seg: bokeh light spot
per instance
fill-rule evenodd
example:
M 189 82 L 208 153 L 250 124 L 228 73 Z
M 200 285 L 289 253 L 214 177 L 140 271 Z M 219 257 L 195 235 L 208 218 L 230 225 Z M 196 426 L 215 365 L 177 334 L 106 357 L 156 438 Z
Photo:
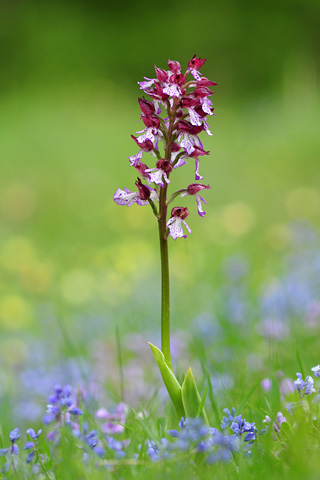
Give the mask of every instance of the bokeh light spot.
M 254 224 L 255 216 L 253 209 L 247 204 L 242 202 L 236 202 L 226 206 L 222 209 L 221 216 L 221 222 L 225 230 L 231 235 L 236 237 L 246 235 L 250 230 Z
M 5 328 L 13 330 L 18 330 L 22 328 L 27 327 L 30 325 L 32 318 L 32 308 L 26 300 L 21 297 L 17 295 L 8 295 L 0 298 L 0 324 Z
M 93 276 L 89 272 L 79 269 L 75 269 L 65 273 L 61 280 L 61 292 L 64 299 L 69 303 L 76 305 L 81 305 L 86 303 L 91 300 L 94 296 L 96 291 L 96 287 L 95 282 Z

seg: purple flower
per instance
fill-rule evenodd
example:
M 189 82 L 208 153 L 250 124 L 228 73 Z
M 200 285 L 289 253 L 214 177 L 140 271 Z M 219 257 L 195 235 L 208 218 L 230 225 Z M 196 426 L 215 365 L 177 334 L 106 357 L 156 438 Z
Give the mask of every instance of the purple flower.
M 19 430 L 20 429 L 16 428 L 14 430 L 10 432 L 9 437 L 12 443 L 16 442 L 20 437 L 21 435 L 19 434 Z
M 0 449 L 0 456 L 3 456 L 9 453 L 12 455 L 18 455 L 19 451 L 19 447 L 14 443 L 19 440 L 20 437 L 19 430 L 20 429 L 16 428 L 9 433 L 9 437 L 11 442 L 11 447 L 4 449 Z
M 318 377 L 319 379 L 320 375 L 320 365 L 318 365 L 310 369 L 314 372 L 315 377 Z
M 197 203 L 198 209 L 198 213 L 202 218 L 206 213 L 206 212 L 202 210 L 202 208 L 201 201 L 207 204 L 207 202 L 197 193 L 203 190 L 212 188 L 208 185 L 198 184 L 193 183 L 188 186 L 186 190 L 181 194 L 181 198 L 187 195 L 193 195 L 195 198 Z
M 246 433 L 244 440 L 247 442 L 254 440 L 255 440 L 255 435 L 257 431 L 257 428 L 255 427 L 255 423 L 251 423 L 242 418 L 242 415 L 238 415 L 240 416 L 235 417 L 233 423 L 232 421 L 231 427 L 232 431 L 238 436 L 241 437 L 242 433 Z
M 189 214 L 187 207 L 174 207 L 171 212 L 171 218 L 168 220 L 167 225 L 169 229 L 169 235 L 175 240 L 180 237 L 186 238 L 188 236 L 183 233 L 182 222 L 190 234 L 192 232 L 190 228 L 185 221 L 185 219 Z
M 159 159 L 156 164 L 156 168 L 148 169 L 147 168 L 146 173 L 149 173 L 150 178 L 150 182 L 152 182 L 161 186 L 162 187 L 164 187 L 163 179 L 168 185 L 170 182 L 168 176 L 172 171 L 173 168 L 170 162 L 164 159 Z
M 262 380 L 261 383 L 262 388 L 267 392 L 269 392 L 271 390 L 272 386 L 272 381 L 268 378 L 266 378 Z
M 202 80 L 198 71 L 203 65 L 206 61 L 206 59 L 201 59 L 201 57 L 196 57 L 196 55 L 194 55 L 192 59 L 189 61 L 188 65 L 188 69 L 196 80 Z
M 297 378 L 294 382 L 294 388 L 298 391 L 299 395 L 303 396 L 304 395 L 310 395 L 316 391 L 314 388 L 314 381 L 312 377 L 311 376 L 307 376 L 305 380 L 306 381 L 303 381 L 301 373 L 297 373 Z
M 101 427 L 102 432 L 108 435 L 115 435 L 121 433 L 123 433 L 125 429 L 124 425 L 126 421 L 126 417 L 128 409 L 127 405 L 123 403 L 119 403 L 114 412 L 109 412 L 104 408 L 100 408 L 96 413 L 96 418 L 103 420 L 108 420 Z
M 234 419 L 235 412 L 235 408 L 233 406 L 230 413 L 230 409 L 226 408 L 222 411 L 227 415 L 223 417 L 223 419 L 221 425 L 222 430 L 226 430 L 232 423 Z
M 49 396 L 48 399 L 51 403 L 47 405 L 47 414 L 44 416 L 43 421 L 45 424 L 49 424 L 55 421 L 59 423 L 65 421 L 70 423 L 70 415 L 83 415 L 82 411 L 77 407 L 76 402 L 72 394 L 72 388 L 69 384 L 63 387 L 57 386 L 56 385 L 54 394 Z M 30 429 L 32 434 L 35 433 L 32 429 Z M 38 431 L 39 436 L 41 432 Z
M 31 428 L 26 431 L 26 432 L 32 439 L 36 439 L 41 435 L 42 431 L 42 429 L 39 429 L 36 435 L 35 431 Z
M 153 201 L 159 198 L 155 190 L 146 185 L 142 184 L 142 183 L 139 177 L 135 183 L 138 189 L 138 192 L 132 192 L 126 188 L 122 190 L 118 188 L 113 197 L 114 201 L 119 205 L 124 205 L 129 207 L 136 203 L 140 206 L 146 205 L 149 203 L 148 200 L 149 198 Z

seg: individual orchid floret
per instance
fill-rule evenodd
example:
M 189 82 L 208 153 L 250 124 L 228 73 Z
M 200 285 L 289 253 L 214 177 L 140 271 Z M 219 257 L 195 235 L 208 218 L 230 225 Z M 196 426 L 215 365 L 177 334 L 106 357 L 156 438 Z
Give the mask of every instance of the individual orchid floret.
M 138 177 L 135 183 L 139 191 L 133 192 L 126 188 L 122 190 L 118 188 L 113 197 L 114 201 L 119 205 L 132 206 L 135 202 L 139 205 L 147 205 L 149 199 L 153 200 L 157 199 L 157 193 L 152 189 L 148 186 L 142 183 L 140 178 Z
M 193 77 L 197 80 L 202 80 L 198 71 L 203 65 L 206 61 L 206 59 L 201 59 L 200 57 L 196 57 L 196 54 L 195 54 L 188 64 L 188 70 L 186 71 L 190 71 Z
M 133 135 L 131 135 L 131 137 L 137 144 L 140 148 L 139 152 L 138 153 L 134 155 L 129 157 L 130 163 L 130 165 L 134 166 L 138 165 L 137 164 L 141 159 L 143 155 L 143 152 L 150 152 L 153 150 L 154 146 L 153 142 L 154 138 L 154 136 L 149 134 L 149 138 L 145 135 L 142 136 L 138 138 Z
M 181 66 L 179 62 L 177 61 L 171 61 L 169 58 L 168 61 L 168 66 L 171 72 L 176 74 L 180 74 L 181 72 Z
M 138 100 L 142 113 L 148 117 L 153 115 L 155 112 L 155 107 L 153 103 L 153 102 L 150 101 L 145 99 L 146 98 L 138 98 Z
M 208 189 L 212 188 L 208 185 L 199 184 L 193 183 L 188 186 L 186 190 L 181 193 L 181 197 L 183 197 L 187 195 L 192 195 L 195 197 L 198 207 L 198 213 L 202 218 L 206 213 L 206 212 L 202 210 L 202 206 L 201 202 L 204 202 L 206 205 L 207 203 L 205 199 L 203 199 L 198 193 L 202 190 Z
M 142 177 L 148 180 L 150 179 L 150 174 L 145 171 L 148 170 L 148 166 L 142 162 L 140 160 L 135 166 L 136 169 L 141 176 Z
M 314 372 L 314 376 L 319 378 L 320 376 L 320 365 L 318 365 L 310 369 Z
M 150 182 L 152 182 L 163 187 L 164 187 L 164 180 L 168 185 L 170 182 L 168 176 L 172 171 L 173 168 L 170 162 L 164 159 L 159 159 L 156 164 L 156 168 L 150 169 L 148 169 L 144 172 L 149 173 L 150 177 Z
M 195 147 L 192 153 L 188 155 L 191 156 L 189 157 L 195 158 L 195 178 L 196 180 L 200 180 L 204 178 L 199 174 L 199 156 L 207 155 L 211 152 L 207 151 L 206 151 L 199 147 Z
M 171 218 L 167 221 L 167 226 L 169 229 L 169 235 L 175 240 L 180 237 L 187 238 L 187 235 L 183 234 L 182 222 L 190 234 L 192 232 L 190 228 L 185 221 L 185 219 L 189 214 L 188 207 L 174 207 L 171 212 Z

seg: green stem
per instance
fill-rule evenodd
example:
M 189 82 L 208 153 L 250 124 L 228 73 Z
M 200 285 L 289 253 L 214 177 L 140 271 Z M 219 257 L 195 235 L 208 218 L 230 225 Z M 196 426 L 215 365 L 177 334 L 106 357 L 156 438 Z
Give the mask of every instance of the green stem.
M 158 220 L 159 230 L 160 251 L 161 259 L 161 349 L 164 355 L 166 363 L 173 372 L 171 357 L 170 344 L 170 300 L 169 277 L 168 245 L 168 241 L 166 233 L 167 228 L 166 225 L 167 209 L 166 200 L 167 184 L 161 190 L 160 195 L 159 222 Z
M 166 182 L 164 182 L 164 187 L 160 188 L 159 207 L 159 214 L 158 219 L 161 262 L 161 349 L 168 367 L 173 371 L 171 358 L 170 341 L 170 300 L 169 277 L 168 243 L 167 232 L 167 190 L 168 186 Z M 172 135 L 174 128 L 175 114 L 176 112 L 178 99 L 175 99 L 171 111 L 169 102 L 167 102 L 169 119 L 170 119 L 166 138 L 167 137 L 165 153 L 165 159 L 170 162 L 171 158 L 171 153 Z

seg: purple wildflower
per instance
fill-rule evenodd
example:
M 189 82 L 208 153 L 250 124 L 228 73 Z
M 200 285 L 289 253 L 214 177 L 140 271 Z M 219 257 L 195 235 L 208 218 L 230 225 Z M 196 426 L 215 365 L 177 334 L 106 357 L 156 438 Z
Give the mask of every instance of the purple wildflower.
M 143 97 L 138 99 L 141 112 L 141 118 L 145 126 L 143 130 L 136 132 L 138 136 L 130 135 L 140 149 L 137 154 L 129 157 L 130 165 L 137 169 L 142 178 L 147 179 L 150 184 L 154 184 L 155 190 L 149 187 L 150 199 L 159 201 L 159 215 L 156 207 L 150 202 L 152 209 L 160 224 L 166 222 L 171 238 L 186 237 L 182 228 L 182 224 L 192 233 L 183 216 L 177 213 L 182 209 L 178 206 L 168 221 L 163 214 L 166 201 L 166 195 L 160 195 L 161 189 L 166 189 L 171 182 L 169 177 L 173 174 L 173 170 L 185 165 L 190 157 L 195 160 L 195 180 L 203 179 L 199 172 L 200 157 L 207 155 L 211 152 L 205 150 L 198 136 L 204 129 L 211 136 L 206 117 L 214 114 L 210 98 L 214 92 L 210 90 L 211 86 L 218 85 L 203 76 L 199 71 L 206 60 L 194 55 L 188 64 L 184 74 L 178 61 L 168 60 L 168 70 L 155 66 L 155 78 L 144 77 L 143 81 L 138 83 L 145 94 L 152 99 L 148 100 Z M 127 189 L 118 189 L 114 196 L 114 200 L 117 204 L 130 206 L 134 203 L 141 205 L 147 205 L 147 195 L 141 196 L 142 186 L 140 181 L 138 188 L 139 192 L 133 192 Z M 211 188 L 205 185 L 192 184 L 185 190 L 185 195 L 194 195 L 197 203 L 199 216 L 206 215 L 201 204 L 207 202 L 198 194 L 201 190 Z M 141 160 L 144 153 L 150 153 L 156 159 L 156 165 L 148 167 Z M 160 153 L 159 142 L 164 142 L 164 155 Z M 186 79 L 190 73 L 194 77 L 190 80 Z M 161 227 L 164 236 L 166 236 L 165 229 Z M 160 113 L 165 113 L 161 118 Z
M 212 188 L 208 185 L 198 184 L 193 183 L 188 186 L 186 190 L 181 193 L 181 197 L 183 197 L 187 195 L 191 195 L 195 197 L 197 203 L 198 209 L 198 213 L 202 218 L 206 213 L 206 212 L 202 210 L 202 207 L 201 202 L 203 202 L 207 204 L 206 200 L 202 198 L 199 194 L 200 191 Z
M 317 391 L 314 388 L 314 381 L 312 377 L 311 376 L 307 376 L 305 380 L 306 381 L 303 381 L 301 373 L 297 373 L 297 378 L 294 382 L 294 387 L 298 392 L 300 396 L 309 395 Z
M 150 177 L 150 182 L 152 182 L 164 188 L 164 184 L 163 179 L 169 185 L 170 181 L 167 176 L 171 173 L 173 168 L 170 162 L 164 159 L 159 159 L 156 164 L 156 168 L 148 169 L 147 168 L 146 173 L 149 173 Z
M 269 392 L 271 390 L 272 386 L 272 381 L 268 378 L 266 378 L 262 380 L 261 383 L 262 388 L 266 391 L 264 392 Z
M 179 237 L 187 238 L 187 235 L 183 234 L 182 222 L 190 234 L 192 232 L 190 228 L 185 221 L 185 219 L 189 214 L 187 207 L 174 207 L 171 212 L 171 218 L 168 220 L 167 225 L 169 229 L 169 234 L 175 241 Z
M 37 435 L 34 430 L 34 429 L 30 428 L 25 432 L 31 437 L 32 441 L 27 441 L 24 447 L 24 450 L 31 450 L 28 454 L 26 458 L 26 463 L 31 463 L 34 458 L 38 455 L 39 455 L 38 450 L 38 439 L 42 432 L 42 428 L 38 430 Z
M 11 447 L 3 449 L 0 449 L 0 456 L 4 456 L 9 453 L 9 454 L 14 455 L 18 455 L 19 451 L 19 447 L 16 444 L 20 437 L 19 430 L 20 429 L 16 428 L 9 433 L 9 437 L 11 442 Z
M 320 365 L 318 365 L 310 369 L 314 372 L 314 376 L 319 378 L 320 376 Z
M 70 423 L 70 415 L 78 416 L 83 414 L 82 410 L 77 406 L 72 394 L 72 387 L 69 385 L 62 387 L 60 385 L 56 385 L 54 394 L 48 397 L 48 401 L 50 402 L 47 406 L 47 414 L 44 416 L 43 421 L 45 424 L 49 424 L 55 421 L 58 423 L 65 422 Z
M 142 183 L 139 177 L 135 183 L 138 189 L 138 192 L 132 192 L 126 188 L 122 190 L 118 188 L 113 197 L 114 201 L 119 205 L 131 206 L 136 202 L 139 206 L 148 205 L 148 199 L 155 201 L 158 197 L 156 191 L 150 188 L 149 186 L 142 184 Z
M 238 416 L 234 418 L 234 420 L 231 425 L 231 429 L 235 434 L 236 435 L 240 437 L 244 433 L 246 433 L 244 440 L 245 441 L 250 441 L 255 440 L 255 437 L 257 430 L 256 426 L 255 428 L 255 423 L 251 423 L 242 418 L 242 415 L 238 415 Z

